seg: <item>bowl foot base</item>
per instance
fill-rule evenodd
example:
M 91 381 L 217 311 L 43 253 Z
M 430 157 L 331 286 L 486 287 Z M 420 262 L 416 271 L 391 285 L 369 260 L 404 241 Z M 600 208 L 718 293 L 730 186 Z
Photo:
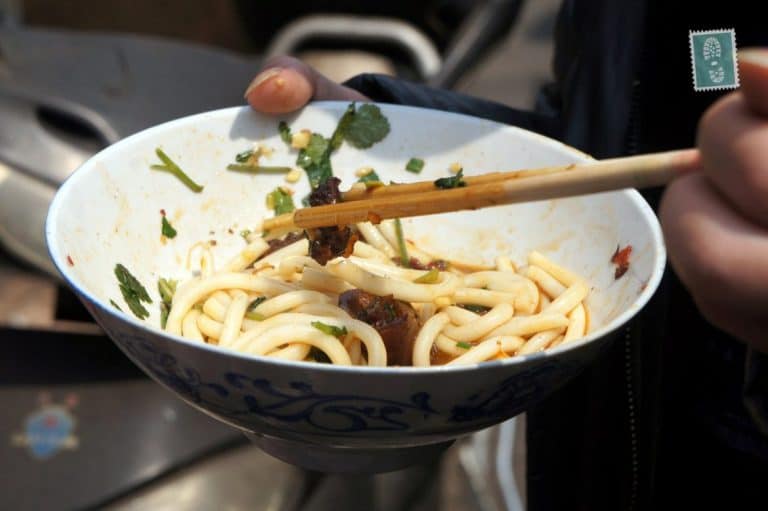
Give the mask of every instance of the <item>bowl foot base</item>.
M 309 470 L 327 473 L 344 473 L 369 474 L 387 472 L 402 469 L 413 465 L 427 463 L 450 446 L 454 440 L 422 446 L 393 448 L 363 448 L 331 447 L 291 440 L 280 439 L 268 436 L 246 433 L 247 437 L 264 451 L 274 457 L 290 464 Z

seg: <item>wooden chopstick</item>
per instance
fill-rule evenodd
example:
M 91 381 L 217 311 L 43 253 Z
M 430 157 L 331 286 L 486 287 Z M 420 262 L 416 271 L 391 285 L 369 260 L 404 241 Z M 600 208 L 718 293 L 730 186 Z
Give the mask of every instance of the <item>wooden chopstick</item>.
M 418 216 L 501 205 L 581 195 L 628 188 L 646 188 L 664 185 L 679 175 L 697 169 L 699 160 L 698 150 L 693 149 L 682 150 L 611 159 L 576 165 L 570 165 L 512 172 L 500 172 L 465 178 L 467 186 L 450 189 L 436 189 L 433 182 L 425 182 L 379 187 L 367 198 L 345 201 L 337 204 L 300 209 L 290 214 L 266 220 L 263 225 L 264 231 L 279 228 L 312 228 L 337 225 L 345 225 L 366 221 L 377 223 L 384 219 Z

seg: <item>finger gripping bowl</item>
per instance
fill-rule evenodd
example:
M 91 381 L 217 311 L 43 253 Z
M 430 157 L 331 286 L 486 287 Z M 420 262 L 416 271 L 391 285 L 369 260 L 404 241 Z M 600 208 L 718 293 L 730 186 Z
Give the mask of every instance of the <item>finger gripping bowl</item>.
M 498 254 L 524 265 L 529 252 L 536 249 L 588 279 L 592 289 L 588 301 L 591 331 L 585 338 L 542 353 L 463 367 L 402 368 L 360 368 L 290 362 L 242 354 L 166 334 L 159 327 L 157 278 L 187 279 L 191 274 L 186 267 L 189 248 L 199 241 L 216 240 L 215 260 L 220 264 L 245 246 L 239 233 L 272 213 L 266 209 L 265 194 L 286 183 L 283 175 L 250 175 L 225 170 L 236 154 L 258 143 L 274 150 L 262 165 L 294 166 L 296 156 L 278 136 L 276 118 L 261 116 L 246 108 L 229 108 L 180 119 L 140 132 L 102 151 L 78 169 L 60 189 L 50 208 L 45 231 L 52 261 L 104 330 L 139 367 L 192 406 L 245 432 L 268 452 L 284 460 L 316 470 L 370 472 L 393 469 L 423 460 L 460 436 L 498 423 L 525 410 L 575 376 L 648 300 L 658 285 L 666 259 L 659 225 L 650 207 L 632 190 L 403 220 L 406 236 L 430 252 L 465 261 L 492 263 Z M 402 182 L 446 177 L 453 162 L 461 163 L 467 174 L 581 162 L 589 157 L 557 142 L 526 131 L 466 116 L 400 106 L 380 105 L 392 128 L 385 140 L 365 151 L 345 144 L 331 157 L 335 172 L 347 186 L 356 180 L 355 169 L 372 166 L 383 180 Z M 286 120 L 294 130 L 306 128 L 329 137 L 347 104 L 329 102 L 313 104 Z M 125 307 L 113 271 L 117 262 L 126 266 L 150 292 L 149 319 L 140 322 Z M 195 194 L 168 173 L 151 170 L 159 146 L 205 190 Z M 611 258 L 617 247 L 632 246 L 630 270 L 618 280 Z M 161 209 L 179 233 L 174 239 L 161 239 Z M 422 174 L 407 173 L 405 165 L 412 156 L 425 159 Z M 310 191 L 306 178 L 292 186 L 297 202 Z M 110 305 L 115 300 L 126 313 Z

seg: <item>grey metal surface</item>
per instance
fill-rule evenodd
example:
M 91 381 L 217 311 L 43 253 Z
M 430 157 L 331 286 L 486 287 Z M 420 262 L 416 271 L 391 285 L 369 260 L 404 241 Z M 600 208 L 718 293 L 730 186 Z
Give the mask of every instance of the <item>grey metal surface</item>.
M 310 478 L 304 473 L 267 455 L 253 445 L 230 450 L 209 458 L 166 477 L 158 479 L 140 490 L 115 501 L 101 509 L 105 511 L 187 511 L 210 510 L 245 511 L 250 510 L 277 511 L 298 511 L 309 487 Z
M 44 219 L 55 188 L 78 166 L 101 148 L 144 128 L 185 115 L 242 103 L 242 91 L 259 65 L 255 60 L 219 50 L 157 39 L 124 35 L 90 34 L 10 28 L 0 28 L 0 241 L 18 257 L 53 275 L 57 274 L 48 260 L 43 234 Z
M 238 433 L 200 414 L 152 381 L 143 378 L 126 381 L 103 381 L 96 383 L 44 385 L 0 385 L 0 402 L 4 411 L 0 419 L 0 509 L 19 511 L 78 509 L 93 506 L 155 478 L 182 463 L 194 461 L 199 456 L 241 439 Z M 48 456 L 35 455 L 31 446 L 44 440 L 34 438 L 28 422 L 35 414 L 47 408 L 42 399 L 66 409 L 74 424 L 60 450 Z M 102 338 L 93 338 L 92 342 L 109 342 Z
M 278 55 L 293 54 L 305 44 L 313 39 L 322 38 L 331 38 L 336 41 L 343 40 L 352 43 L 366 43 L 377 42 L 401 49 L 412 58 L 414 66 L 422 78 L 427 78 L 437 73 L 441 66 L 441 58 L 434 44 L 420 31 L 410 24 L 401 20 L 377 17 L 370 17 L 346 15 L 314 15 L 301 18 L 284 27 L 275 37 L 265 52 L 266 57 Z

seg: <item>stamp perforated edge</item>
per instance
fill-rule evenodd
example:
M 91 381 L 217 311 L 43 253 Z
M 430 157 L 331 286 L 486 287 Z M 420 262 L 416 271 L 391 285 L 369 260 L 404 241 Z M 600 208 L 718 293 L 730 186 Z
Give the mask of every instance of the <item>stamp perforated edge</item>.
M 735 28 L 720 28 L 722 29 L 699 30 L 689 30 L 689 49 L 691 64 L 692 79 L 695 91 L 728 90 L 736 89 L 740 86 L 740 82 L 738 60 L 738 53 L 736 43 L 735 32 Z M 705 35 L 719 33 L 730 32 L 733 52 L 734 72 L 735 83 L 728 85 L 706 86 L 698 86 L 696 78 L 695 57 L 694 58 L 693 35 Z

